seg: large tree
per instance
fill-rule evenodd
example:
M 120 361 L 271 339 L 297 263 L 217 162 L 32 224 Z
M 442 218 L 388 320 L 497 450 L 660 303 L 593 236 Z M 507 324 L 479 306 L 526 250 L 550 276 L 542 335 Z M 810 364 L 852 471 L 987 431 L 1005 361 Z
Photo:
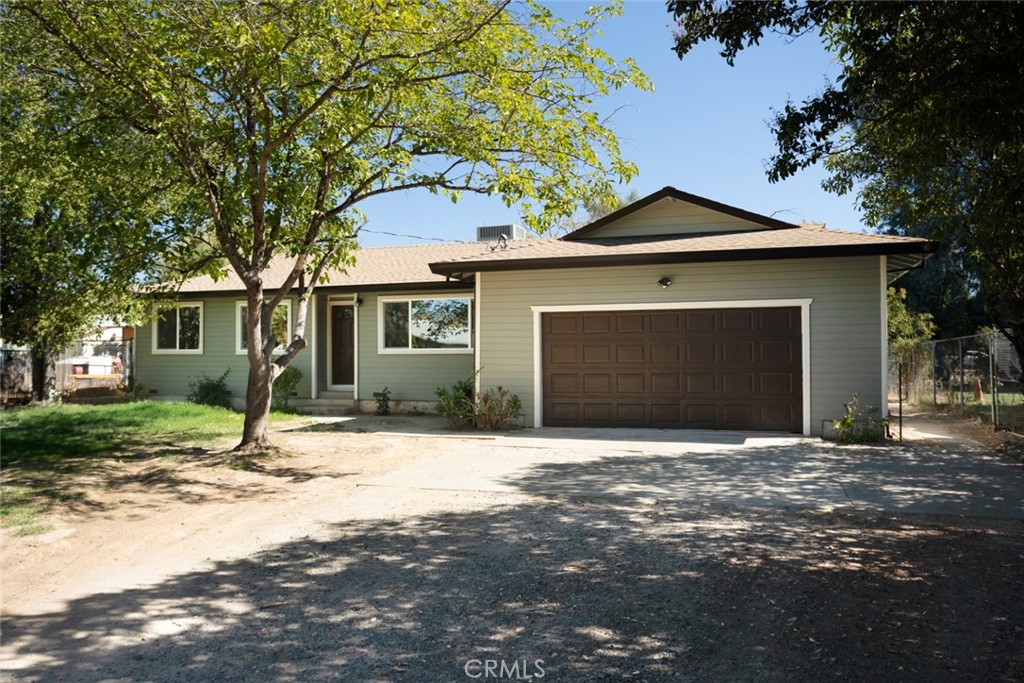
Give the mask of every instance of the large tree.
M 719 42 L 722 55 L 731 65 L 743 49 L 759 42 L 767 31 L 793 36 L 818 33 L 842 68 L 837 81 L 799 104 L 789 102 L 775 114 L 772 126 L 778 149 L 767 165 L 769 180 L 779 181 L 821 160 L 830 173 L 824 188 L 840 193 L 856 190 L 867 224 L 894 232 L 927 236 L 943 242 L 989 307 L 989 316 L 1013 344 L 1024 365 L 1024 62 L 1024 3 L 940 3 L 802 2 L 793 0 L 752 3 L 668 2 L 668 7 L 679 23 L 674 48 L 681 58 L 705 39 Z
M 139 310 L 139 299 L 131 294 L 140 279 L 155 271 L 174 232 L 162 219 L 175 195 L 173 181 L 167 175 L 147 138 L 123 123 L 103 116 L 88 104 L 89 80 L 60 73 L 61 64 L 5 17 L 0 27 L 0 175 L 0 315 L 4 342 L 28 345 L 33 355 L 33 394 L 38 401 L 49 398 L 53 356 L 95 327 L 100 316 L 130 317 Z
M 305 326 L 309 297 L 325 270 L 352 262 L 352 238 L 362 220 L 357 208 L 364 199 L 400 190 L 421 189 L 458 198 L 463 191 L 494 194 L 519 205 L 529 226 L 540 231 L 590 197 L 609 194 L 615 182 L 631 179 L 636 168 L 621 159 L 614 135 L 595 111 L 595 98 L 617 87 L 648 84 L 631 61 L 618 65 L 590 42 L 600 22 L 619 8 L 591 8 L 583 19 L 566 23 L 532 2 L 513 6 L 509 0 L 293 0 L 183 3 L 176 0 L 30 0 L 9 2 L 11 12 L 74 73 L 86 72 L 99 83 L 90 97 L 109 116 L 118 117 L 160 142 L 164 158 L 188 174 L 193 188 L 188 216 L 205 216 L 227 265 L 239 276 L 246 290 L 249 373 L 242 449 L 266 448 L 271 383 L 306 345 Z M 271 324 L 274 309 L 293 291 L 300 301 L 292 338 L 278 357 Z M 268 292 L 262 274 L 274 258 L 289 258 L 292 270 L 280 287 Z

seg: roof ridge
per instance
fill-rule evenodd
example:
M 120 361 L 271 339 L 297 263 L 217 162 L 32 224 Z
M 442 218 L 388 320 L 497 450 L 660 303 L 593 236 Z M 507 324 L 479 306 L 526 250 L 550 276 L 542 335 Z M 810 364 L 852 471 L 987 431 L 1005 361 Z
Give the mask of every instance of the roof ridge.
M 486 243 L 473 240 L 454 240 L 450 241 L 440 241 L 432 243 L 422 244 L 395 245 L 359 246 L 359 250 L 363 251 L 384 249 L 440 247 L 453 245 L 472 244 L 479 244 L 483 245 Z
M 806 226 L 800 226 L 802 229 L 845 234 L 863 235 L 877 238 L 901 241 L 910 240 L 927 241 L 926 237 L 918 237 L 906 235 L 894 235 L 875 231 L 851 230 L 840 228 L 830 228 L 825 225 L 810 225 Z

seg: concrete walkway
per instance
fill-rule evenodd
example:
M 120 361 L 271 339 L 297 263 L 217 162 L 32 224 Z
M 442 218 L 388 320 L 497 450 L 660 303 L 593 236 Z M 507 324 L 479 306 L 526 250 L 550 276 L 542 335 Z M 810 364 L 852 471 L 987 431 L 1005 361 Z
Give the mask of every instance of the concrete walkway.
M 758 433 L 683 430 L 533 429 L 491 438 L 465 439 L 430 435 L 427 448 L 437 448 L 435 457 L 370 481 L 368 486 L 428 489 L 527 493 L 578 498 L 613 498 L 650 503 L 675 502 L 753 506 L 851 509 L 1024 519 L 1024 469 L 996 456 L 982 446 L 953 435 L 920 418 L 904 418 L 905 442 L 873 446 L 843 446 L 813 438 Z

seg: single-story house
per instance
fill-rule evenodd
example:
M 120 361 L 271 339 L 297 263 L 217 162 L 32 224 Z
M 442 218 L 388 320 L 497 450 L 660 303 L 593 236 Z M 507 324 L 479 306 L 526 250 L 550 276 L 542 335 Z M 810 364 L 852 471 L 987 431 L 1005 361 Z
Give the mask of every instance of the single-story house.
M 750 429 L 821 435 L 824 422 L 840 416 L 854 392 L 884 412 L 887 394 L 886 287 L 899 275 L 922 264 L 936 245 L 925 240 L 826 229 L 823 225 L 791 224 L 667 187 L 559 238 L 518 239 L 512 226 L 501 239 L 361 249 L 349 271 L 332 273 L 316 290 L 307 328 L 308 347 L 293 362 L 303 374 L 297 397 L 306 407 L 373 409 L 373 394 L 386 387 L 404 405 L 432 402 L 435 389 L 474 375 L 479 388 L 503 386 L 522 398 L 524 425 Z M 204 276 L 185 281 L 174 308 L 137 332 L 137 377 L 157 398 L 180 399 L 187 395 L 189 381 L 204 373 L 214 377 L 231 368 L 227 381 L 237 401 L 244 401 L 247 367 L 241 321 L 244 315 L 243 289 L 235 276 L 216 281 Z M 287 263 L 265 273 L 268 289 L 283 280 Z M 276 324 L 290 327 L 295 301 L 284 304 Z

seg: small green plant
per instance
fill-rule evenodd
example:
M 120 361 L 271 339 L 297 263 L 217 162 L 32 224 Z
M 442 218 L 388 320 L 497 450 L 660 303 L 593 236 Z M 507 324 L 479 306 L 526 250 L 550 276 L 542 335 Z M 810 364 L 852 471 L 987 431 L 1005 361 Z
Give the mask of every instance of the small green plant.
M 390 399 L 390 392 L 389 388 L 385 386 L 381 391 L 373 393 L 373 396 L 376 400 L 376 407 L 375 414 L 378 416 L 386 416 L 391 414 Z
M 220 377 L 213 379 L 203 372 L 198 379 L 190 380 L 189 385 L 189 393 L 187 399 L 190 403 L 210 406 L 231 408 L 231 392 L 226 383 L 226 379 L 230 371 L 230 367 Z
M 141 401 L 149 399 L 149 392 L 148 387 L 144 384 L 131 379 L 126 389 L 126 393 L 129 397 L 131 401 Z
M 435 394 L 438 398 L 437 411 L 452 427 L 469 427 L 475 425 L 475 407 L 473 399 L 473 392 L 474 376 L 457 382 L 450 387 L 436 387 Z
M 509 426 L 521 413 L 522 405 L 518 395 L 511 392 L 499 385 L 496 389 L 490 389 L 477 395 L 475 420 L 478 428 L 488 430 L 500 430 Z
M 860 405 L 860 397 L 858 392 L 854 392 L 851 401 L 844 405 L 844 416 L 832 421 L 839 442 L 846 444 L 879 442 L 884 438 L 888 421 L 878 417 L 879 411 L 878 407 L 867 405 L 862 412 Z
M 287 408 L 288 406 L 289 397 L 294 393 L 303 376 L 301 371 L 289 364 L 276 379 L 272 386 L 272 407 L 279 410 Z
M 499 430 L 507 427 L 521 414 L 522 404 L 518 396 L 501 386 L 474 394 L 473 386 L 475 375 L 467 379 L 458 381 L 451 387 L 438 387 L 434 392 L 438 398 L 437 411 L 451 426 L 462 428 L 475 428 L 487 430 Z

